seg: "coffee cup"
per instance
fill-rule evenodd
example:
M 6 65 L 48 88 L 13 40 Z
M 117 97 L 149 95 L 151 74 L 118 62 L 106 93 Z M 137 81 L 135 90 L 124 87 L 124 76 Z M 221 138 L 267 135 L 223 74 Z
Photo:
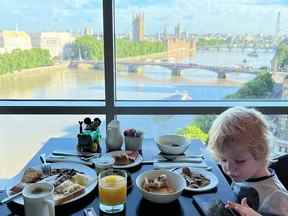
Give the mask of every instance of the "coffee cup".
M 47 182 L 41 182 L 37 183 L 34 183 L 30 185 L 25 186 L 23 190 L 25 216 L 55 216 L 55 203 L 53 198 L 54 186 L 51 184 Z

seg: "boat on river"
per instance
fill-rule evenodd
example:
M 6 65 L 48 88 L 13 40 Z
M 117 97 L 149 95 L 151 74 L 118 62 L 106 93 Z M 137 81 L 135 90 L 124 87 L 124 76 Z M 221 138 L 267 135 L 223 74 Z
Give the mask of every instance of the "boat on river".
M 256 50 L 253 51 L 247 54 L 249 57 L 258 57 L 258 55 L 256 51 Z

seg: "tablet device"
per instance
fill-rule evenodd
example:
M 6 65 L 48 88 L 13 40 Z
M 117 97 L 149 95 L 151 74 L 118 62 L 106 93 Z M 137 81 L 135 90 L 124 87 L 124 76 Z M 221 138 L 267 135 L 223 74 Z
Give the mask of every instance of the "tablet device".
M 240 216 L 240 214 L 235 211 L 236 210 L 225 208 L 226 199 L 224 202 L 217 194 L 200 194 L 202 195 L 197 195 L 192 198 L 193 200 L 193 202 L 197 209 L 200 211 L 203 216 L 220 216 L 218 215 L 225 216 Z M 232 200 L 230 201 L 234 201 L 236 200 Z

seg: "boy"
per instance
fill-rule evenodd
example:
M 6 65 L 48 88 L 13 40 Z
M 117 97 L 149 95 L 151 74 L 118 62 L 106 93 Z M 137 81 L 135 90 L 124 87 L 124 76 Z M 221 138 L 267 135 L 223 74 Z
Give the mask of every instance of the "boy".
M 223 170 L 232 180 L 232 188 L 237 194 L 241 204 L 229 202 L 225 207 L 231 208 L 238 212 L 241 216 L 248 216 L 271 215 L 288 216 L 288 193 L 272 170 L 268 169 L 269 140 L 270 134 L 267 123 L 263 115 L 259 112 L 253 109 L 249 109 L 241 107 L 235 107 L 227 110 L 218 116 L 210 128 L 208 145 L 219 162 Z

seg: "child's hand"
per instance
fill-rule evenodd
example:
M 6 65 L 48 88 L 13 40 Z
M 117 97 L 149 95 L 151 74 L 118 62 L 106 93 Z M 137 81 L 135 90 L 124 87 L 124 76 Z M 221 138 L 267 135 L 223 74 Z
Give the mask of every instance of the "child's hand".
M 251 208 L 249 206 L 247 203 L 247 199 L 245 198 L 244 197 L 241 201 L 241 204 L 236 203 L 232 202 L 228 202 L 225 206 L 226 208 L 230 208 L 235 210 L 236 211 L 242 216 L 261 216 L 260 214 L 255 211 Z

